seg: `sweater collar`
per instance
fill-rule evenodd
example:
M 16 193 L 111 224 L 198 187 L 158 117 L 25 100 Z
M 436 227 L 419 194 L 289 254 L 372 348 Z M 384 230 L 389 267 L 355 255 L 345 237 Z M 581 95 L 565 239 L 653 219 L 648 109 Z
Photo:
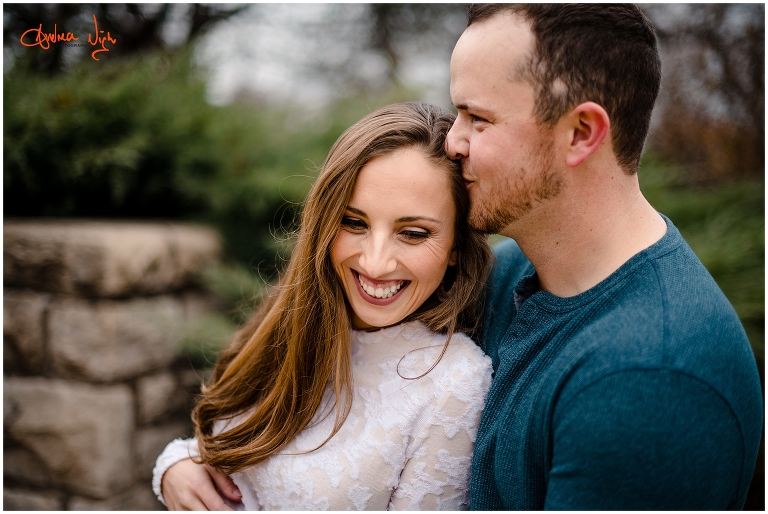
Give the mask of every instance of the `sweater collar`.
M 520 279 L 514 290 L 514 304 L 518 311 L 529 298 L 534 298 L 535 302 L 547 310 L 571 310 L 591 301 L 622 280 L 640 266 L 649 260 L 657 258 L 678 248 L 683 242 L 682 236 L 669 218 L 659 213 L 667 225 L 667 230 L 660 240 L 636 254 L 605 279 L 586 291 L 571 297 L 559 297 L 545 291 L 540 291 L 540 283 L 536 271 Z

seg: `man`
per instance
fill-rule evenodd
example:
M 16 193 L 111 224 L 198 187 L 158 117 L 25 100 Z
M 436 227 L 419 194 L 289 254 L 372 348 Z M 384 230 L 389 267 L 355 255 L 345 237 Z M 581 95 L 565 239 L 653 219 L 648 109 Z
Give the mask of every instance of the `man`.
M 761 389 L 754 358 L 740 322 L 727 300 L 669 220 L 659 215 L 641 194 L 637 179 L 638 166 L 660 80 L 660 65 L 653 28 L 637 7 L 626 5 L 497 5 L 470 7 L 469 25 L 457 44 L 451 61 L 451 95 L 459 115 L 446 144 L 449 155 L 461 160 L 472 204 L 470 221 L 477 229 L 514 238 L 496 247 L 497 260 L 488 287 L 482 345 L 493 361 L 495 376 L 477 436 L 471 482 L 471 509 L 741 509 L 754 469 L 762 425 Z M 186 460 L 196 473 L 190 503 L 226 510 L 207 475 Z M 224 476 L 208 468 L 223 495 L 237 502 L 240 493 Z
M 470 223 L 480 230 L 514 239 L 496 247 L 497 261 L 489 284 L 483 346 L 494 363 L 495 375 L 477 437 L 471 478 L 471 509 L 741 509 L 754 469 L 762 425 L 761 389 L 755 361 L 739 319 L 720 290 L 669 220 L 659 215 L 641 194 L 636 174 L 660 80 L 660 64 L 653 28 L 637 7 L 629 5 L 495 5 L 471 6 L 468 27 L 457 43 L 451 61 L 451 96 L 459 114 L 445 144 L 450 157 L 460 159 L 471 200 Z

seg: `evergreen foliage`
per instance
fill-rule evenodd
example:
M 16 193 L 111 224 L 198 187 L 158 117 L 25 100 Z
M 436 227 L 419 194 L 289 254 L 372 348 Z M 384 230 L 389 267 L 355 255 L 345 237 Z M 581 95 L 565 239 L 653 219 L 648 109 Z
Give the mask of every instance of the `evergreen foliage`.
M 203 82 L 191 71 L 189 51 L 174 55 L 159 53 L 102 63 L 84 62 L 68 73 L 52 77 L 13 69 L 4 75 L 4 216 L 184 219 L 215 224 L 225 236 L 226 254 L 235 260 L 255 266 L 274 255 L 278 239 L 293 228 L 294 207 L 300 203 L 333 140 L 361 113 L 342 111 L 318 130 L 316 124 L 296 123 L 298 113 L 273 110 L 250 103 L 219 107 L 207 104 Z M 275 262 L 267 262 L 267 273 L 272 273 Z

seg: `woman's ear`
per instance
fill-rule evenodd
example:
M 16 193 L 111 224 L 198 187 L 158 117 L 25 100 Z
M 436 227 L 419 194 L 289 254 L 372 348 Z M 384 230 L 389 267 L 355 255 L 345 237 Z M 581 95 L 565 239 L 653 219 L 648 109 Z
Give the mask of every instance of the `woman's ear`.
M 563 120 L 567 131 L 568 145 L 566 152 L 566 164 L 571 167 L 576 167 L 582 164 L 587 158 L 598 150 L 609 132 L 610 128 L 610 120 L 604 108 L 598 104 L 590 101 L 582 103 L 566 114 Z

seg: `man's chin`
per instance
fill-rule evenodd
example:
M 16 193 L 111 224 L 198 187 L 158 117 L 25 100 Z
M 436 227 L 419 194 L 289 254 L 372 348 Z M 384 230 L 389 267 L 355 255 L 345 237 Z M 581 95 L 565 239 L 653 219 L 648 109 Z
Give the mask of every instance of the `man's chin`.
M 476 231 L 485 234 L 496 234 L 509 225 L 509 223 L 504 215 L 498 212 L 494 213 L 490 213 L 485 211 L 477 211 L 471 208 L 468 218 L 468 223 L 471 228 Z

